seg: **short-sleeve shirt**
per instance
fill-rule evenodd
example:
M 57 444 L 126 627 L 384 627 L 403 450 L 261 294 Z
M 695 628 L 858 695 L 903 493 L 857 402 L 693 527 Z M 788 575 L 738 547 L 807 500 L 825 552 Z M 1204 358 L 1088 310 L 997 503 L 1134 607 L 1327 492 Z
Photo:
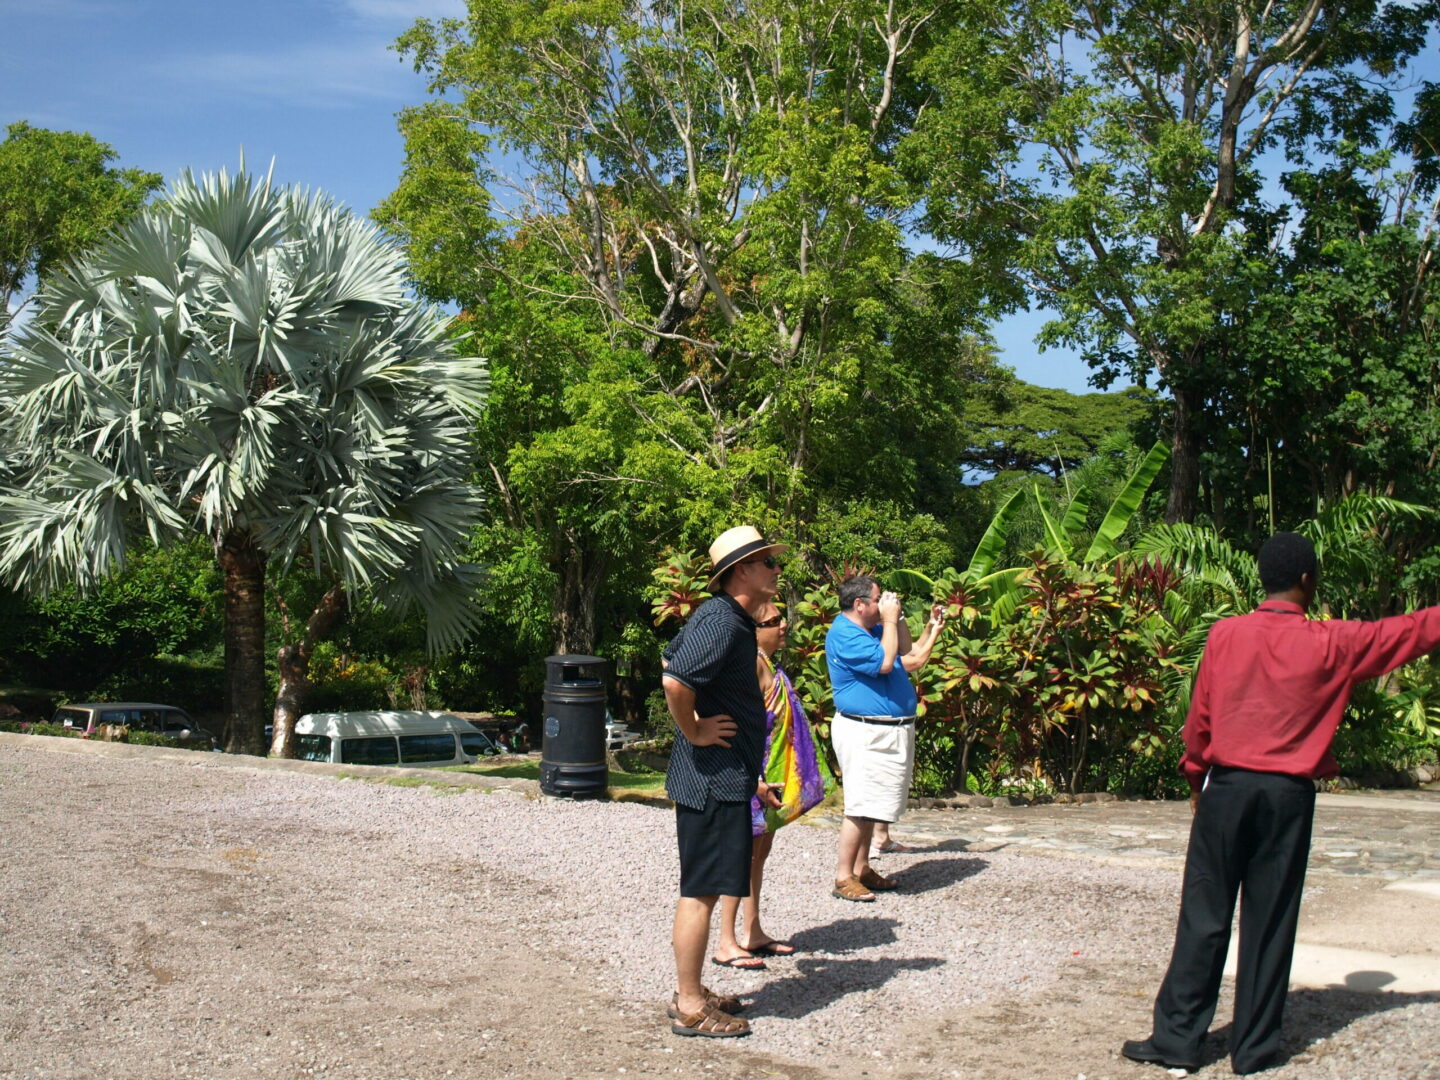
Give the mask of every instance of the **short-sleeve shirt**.
M 898 654 L 889 673 L 882 673 L 884 654 L 882 642 L 883 626 L 877 626 L 867 631 L 843 613 L 836 617 L 826 637 L 826 657 L 836 710 L 847 715 L 908 717 L 916 714 L 917 696 Z
M 702 811 L 709 794 L 722 801 L 748 801 L 755 792 L 763 766 L 766 714 L 756 669 L 757 645 L 755 620 L 731 597 L 723 593 L 701 604 L 687 622 L 681 635 L 666 652 L 666 674 L 695 691 L 698 716 L 729 715 L 737 722 L 737 732 L 729 747 L 711 746 L 695 747 L 678 731 L 667 774 L 666 790 L 672 801 Z

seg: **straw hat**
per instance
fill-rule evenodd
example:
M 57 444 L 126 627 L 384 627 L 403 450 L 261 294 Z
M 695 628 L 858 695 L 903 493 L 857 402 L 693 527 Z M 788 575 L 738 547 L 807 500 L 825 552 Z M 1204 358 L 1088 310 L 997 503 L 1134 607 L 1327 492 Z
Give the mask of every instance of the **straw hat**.
M 755 527 L 746 525 L 735 527 L 723 533 L 708 549 L 713 571 L 707 587 L 713 592 L 717 586 L 717 579 L 726 571 L 738 563 L 755 555 L 773 552 L 777 553 L 787 551 L 789 546 L 768 542 Z

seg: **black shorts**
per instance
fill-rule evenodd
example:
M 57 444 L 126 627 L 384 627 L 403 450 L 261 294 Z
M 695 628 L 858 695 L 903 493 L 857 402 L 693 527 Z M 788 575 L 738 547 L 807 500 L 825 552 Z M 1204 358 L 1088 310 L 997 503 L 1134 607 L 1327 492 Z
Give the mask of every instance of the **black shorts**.
M 682 897 L 743 896 L 749 895 L 752 842 L 750 801 L 719 801 L 708 795 L 705 810 L 696 810 L 676 803 L 677 838 L 680 864 L 680 893 Z

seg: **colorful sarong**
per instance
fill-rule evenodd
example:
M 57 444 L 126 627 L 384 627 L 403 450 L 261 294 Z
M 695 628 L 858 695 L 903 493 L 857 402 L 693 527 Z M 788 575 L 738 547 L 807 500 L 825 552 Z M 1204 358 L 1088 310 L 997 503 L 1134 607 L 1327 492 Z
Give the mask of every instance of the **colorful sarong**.
M 761 836 L 795 820 L 822 801 L 835 784 L 824 757 L 819 753 L 809 724 L 798 696 L 785 673 L 772 660 L 761 653 L 772 674 L 772 686 L 766 697 L 767 727 L 766 761 L 764 775 L 765 781 L 782 787 L 780 808 L 763 807 L 758 797 L 752 797 L 752 835 Z

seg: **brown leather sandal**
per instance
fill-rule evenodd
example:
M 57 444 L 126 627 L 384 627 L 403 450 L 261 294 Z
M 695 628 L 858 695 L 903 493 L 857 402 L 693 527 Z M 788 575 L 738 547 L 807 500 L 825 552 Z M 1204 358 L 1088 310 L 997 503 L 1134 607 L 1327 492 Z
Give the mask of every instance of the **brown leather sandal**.
M 708 998 L 704 1008 L 698 1012 L 678 1017 L 672 1025 L 672 1033 L 688 1037 L 722 1038 L 739 1037 L 750 1034 L 751 1030 L 747 1021 L 733 1016 L 719 1009 Z
M 871 890 L 878 891 L 886 891 L 898 889 L 898 882 L 890 878 L 885 877 L 877 872 L 873 867 L 867 867 L 858 879 L 862 885 Z
M 737 997 L 733 995 L 720 995 L 706 987 L 702 986 L 702 991 L 708 1005 L 712 1005 L 723 1012 L 732 1014 L 741 1012 L 745 1007 L 743 1002 Z M 667 1009 L 667 1016 L 672 1019 L 679 1019 L 678 996 L 678 991 L 672 996 L 672 1000 Z
M 854 876 L 843 879 L 837 880 L 832 891 L 832 896 L 849 901 L 862 902 L 873 902 L 877 898 Z

